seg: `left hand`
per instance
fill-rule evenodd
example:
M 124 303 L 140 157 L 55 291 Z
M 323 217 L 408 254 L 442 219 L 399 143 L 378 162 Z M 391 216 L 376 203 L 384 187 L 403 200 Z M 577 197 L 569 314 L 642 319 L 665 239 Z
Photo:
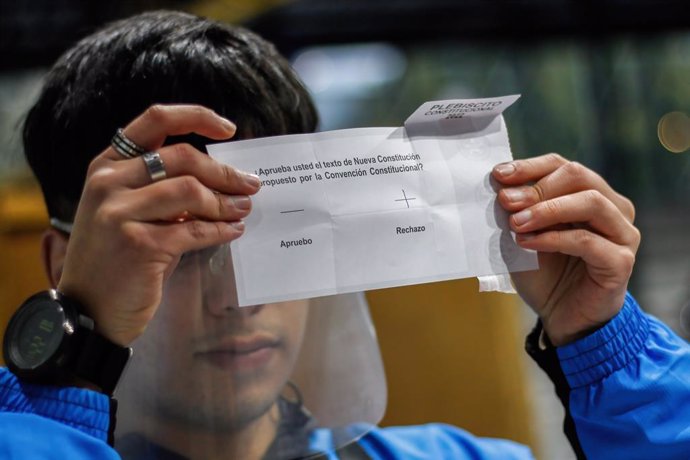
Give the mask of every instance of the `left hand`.
M 538 251 L 540 269 L 536 271 L 513 273 L 512 277 L 519 294 L 540 316 L 546 333 L 553 344 L 559 346 L 581 338 L 604 324 L 617 314 L 623 304 L 640 240 L 640 232 L 633 224 L 635 211 L 631 201 L 616 192 L 598 174 L 578 163 L 569 161 L 556 154 L 551 154 L 497 165 L 491 174 L 503 186 L 498 195 L 499 204 L 510 213 L 510 224 L 521 247 Z

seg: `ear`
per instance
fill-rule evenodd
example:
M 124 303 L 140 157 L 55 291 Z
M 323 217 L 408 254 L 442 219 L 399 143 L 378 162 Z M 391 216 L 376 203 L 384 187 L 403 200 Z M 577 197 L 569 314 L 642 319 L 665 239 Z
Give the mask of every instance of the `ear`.
M 41 255 L 44 269 L 50 283 L 53 288 L 57 287 L 61 277 L 67 248 L 68 242 L 68 236 L 56 229 L 50 228 L 44 232 L 42 238 Z

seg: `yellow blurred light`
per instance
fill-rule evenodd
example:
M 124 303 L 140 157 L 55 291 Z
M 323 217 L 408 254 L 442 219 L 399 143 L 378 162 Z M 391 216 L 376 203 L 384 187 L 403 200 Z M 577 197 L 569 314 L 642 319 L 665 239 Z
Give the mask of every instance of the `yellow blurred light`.
M 657 130 L 660 143 L 669 151 L 675 153 L 680 153 L 690 149 L 690 119 L 685 113 L 677 111 L 666 113 L 659 121 Z
M 195 14 L 213 19 L 236 24 L 258 15 L 272 8 L 277 7 L 290 2 L 290 0 L 197 0 L 190 5 L 191 12 Z

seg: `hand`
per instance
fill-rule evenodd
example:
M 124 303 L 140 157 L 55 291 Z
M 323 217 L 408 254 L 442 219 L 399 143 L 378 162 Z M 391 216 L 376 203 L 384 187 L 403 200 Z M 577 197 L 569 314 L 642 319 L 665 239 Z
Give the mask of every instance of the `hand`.
M 186 134 L 192 132 L 214 139 L 227 139 L 235 134 L 235 126 L 212 111 L 199 106 L 172 105 L 168 106 L 152 106 L 124 129 L 125 135 L 138 144 L 160 154 L 168 178 L 152 183 L 142 158 L 125 159 L 110 147 L 94 159 L 90 165 L 69 242 L 58 289 L 83 303 L 102 334 L 119 345 L 127 345 L 142 333 L 161 301 L 163 284 L 184 252 L 225 243 L 239 237 L 244 229 L 242 218 L 248 215 L 251 205 L 248 195 L 256 193 L 261 185 L 258 178 L 219 163 L 185 143 L 162 147 L 167 136 Z
M 498 195 L 499 204 L 510 213 L 510 226 L 516 233 L 516 241 L 521 247 L 538 251 L 540 270 L 511 274 L 518 293 L 540 316 L 546 333 L 553 344 L 559 346 L 575 340 L 600 327 L 617 314 L 622 306 L 640 241 L 640 233 L 633 225 L 635 211 L 631 202 L 613 190 L 600 176 L 578 163 L 568 161 L 555 153 L 544 156 L 497 165 L 492 172 L 493 177 L 503 186 Z

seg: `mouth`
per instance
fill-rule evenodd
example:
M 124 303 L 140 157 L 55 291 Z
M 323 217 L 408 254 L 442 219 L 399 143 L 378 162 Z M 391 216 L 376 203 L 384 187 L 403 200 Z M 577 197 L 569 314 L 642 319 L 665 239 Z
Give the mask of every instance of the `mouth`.
M 251 335 L 253 336 L 235 337 L 223 340 L 213 345 L 196 352 L 194 356 L 202 361 L 219 368 L 239 373 L 246 372 L 255 371 L 266 366 L 277 353 L 280 346 L 280 341 L 272 337 L 260 335 Z

